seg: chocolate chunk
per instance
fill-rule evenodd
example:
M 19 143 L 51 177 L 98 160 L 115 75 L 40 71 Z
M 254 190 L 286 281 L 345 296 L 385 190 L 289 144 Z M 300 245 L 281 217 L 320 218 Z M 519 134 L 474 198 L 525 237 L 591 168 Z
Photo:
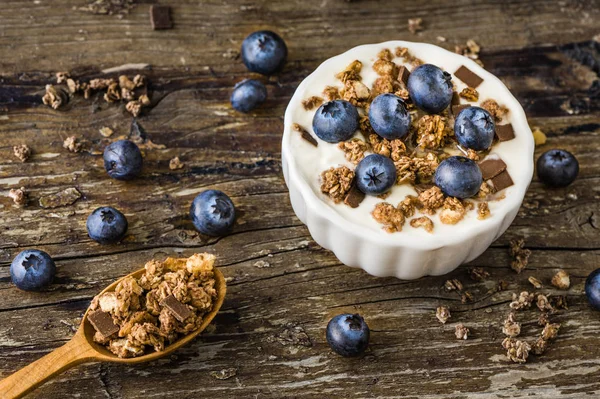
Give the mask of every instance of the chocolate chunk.
M 463 65 L 453 74 L 462 81 L 468 86 L 472 88 L 478 87 L 484 80 L 469 69 Z
M 351 187 L 344 200 L 344 203 L 352 208 L 354 208 L 358 207 L 365 197 L 365 194 L 358 189 L 355 183 Z
M 462 110 L 471 106 L 470 104 L 459 104 L 457 105 L 453 105 L 451 106 L 452 114 L 455 116 L 457 116 Z
M 152 5 L 150 8 L 150 15 L 152 27 L 155 30 L 169 29 L 173 27 L 171 17 L 170 6 Z
M 504 171 L 499 174 L 493 178 L 492 177 L 491 181 L 496 192 L 500 191 L 504 189 L 513 185 L 514 184 L 512 179 L 507 171 Z
M 398 80 L 404 83 L 406 86 L 410 73 L 406 67 L 404 66 L 400 66 L 398 69 Z
M 455 91 L 454 90 L 453 95 L 451 100 L 451 104 L 452 106 L 459 105 L 460 103 L 460 98 L 459 94 Z
M 292 124 L 292 128 L 296 131 L 300 133 L 302 138 L 311 144 L 316 147 L 318 146 L 318 143 L 316 139 L 312 137 L 312 135 L 306 131 L 303 127 L 296 123 Z
M 507 166 L 503 160 L 499 159 L 488 159 L 478 163 L 482 173 L 483 180 L 488 180 L 493 178 L 505 171 Z
M 512 124 L 506 124 L 504 125 L 496 125 L 496 135 L 501 142 L 511 140 L 515 138 L 514 130 L 513 129 Z
M 184 322 L 187 318 L 191 316 L 192 314 L 188 307 L 179 301 L 172 295 L 170 295 L 162 301 L 161 300 L 160 305 L 165 307 L 173 314 L 175 318 L 181 322 Z
M 88 320 L 92 325 L 103 337 L 107 338 L 118 332 L 120 330 L 118 326 L 114 324 L 113 320 L 110 314 L 104 311 L 98 310 L 88 315 Z

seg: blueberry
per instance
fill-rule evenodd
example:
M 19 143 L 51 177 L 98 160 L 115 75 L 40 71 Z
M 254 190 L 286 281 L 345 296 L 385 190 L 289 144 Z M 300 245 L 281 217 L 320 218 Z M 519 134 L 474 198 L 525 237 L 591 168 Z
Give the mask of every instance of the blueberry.
M 286 60 L 287 54 L 287 46 L 281 37 L 272 31 L 257 31 L 245 38 L 242 44 L 241 51 L 242 60 L 245 65 L 250 71 L 259 73 L 265 75 L 270 75 L 280 70 L 283 66 Z
M 142 155 L 137 145 L 131 141 L 127 140 L 119 140 L 108 145 L 104 152 L 104 166 L 110 177 L 120 180 L 130 180 L 140 174 L 142 167 Z
M 478 193 L 482 183 L 482 175 L 479 166 L 473 161 L 465 157 L 459 156 L 453 156 L 442 161 L 436 170 L 434 178 L 434 182 L 442 191 L 445 195 L 463 199 L 471 197 Z
M 313 118 L 312 126 L 315 133 L 319 138 L 327 142 L 332 143 L 348 140 L 355 132 L 358 128 L 358 119 L 359 117 L 357 109 L 349 102 L 342 100 L 334 100 L 322 104 L 317 110 Z
M 208 190 L 199 194 L 193 201 L 190 210 L 190 216 L 194 225 L 198 231 L 204 234 L 212 236 L 221 236 L 226 234 L 231 231 L 235 218 L 235 208 L 230 198 L 225 194 L 218 190 Z
M 467 148 L 479 151 L 488 149 L 491 145 L 495 134 L 495 125 L 492 115 L 486 110 L 476 106 L 472 106 L 461 111 L 456 118 L 454 126 L 455 135 L 460 145 Z
M 362 317 L 357 314 L 341 314 L 332 318 L 327 325 L 326 334 L 327 341 L 332 350 L 342 356 L 349 357 L 357 356 L 363 353 L 366 349 L 369 343 L 370 331 L 368 326 Z
M 416 68 L 410 73 L 407 84 L 407 87 L 410 97 L 415 105 L 422 110 L 430 114 L 439 113 L 448 107 L 451 101 L 453 93 L 453 88 L 450 74 L 431 64 L 424 64 Z
M 597 269 L 591 273 L 586 280 L 585 285 L 585 292 L 588 300 L 591 306 L 592 306 L 598 310 L 600 310 L 600 269 Z
M 25 250 L 21 252 L 16 256 L 11 264 L 10 270 L 11 280 L 19 289 L 27 291 L 36 291 L 50 284 L 54 278 L 56 271 L 56 267 L 54 262 L 50 256 L 45 252 L 40 250 L 33 249 L 31 250 Z
M 411 122 L 411 117 L 407 110 L 405 102 L 399 97 L 393 94 L 387 93 L 377 96 L 373 101 L 369 110 L 369 119 L 372 127 L 378 135 L 390 140 L 402 138 L 408 133 Z
M 124 237 L 128 227 L 128 223 L 126 218 L 121 212 L 114 208 L 110 207 L 101 207 L 94 210 L 88 217 L 86 224 L 89 237 L 100 244 L 110 244 L 118 242 Z
M 381 194 L 389 190 L 395 184 L 397 175 L 395 165 L 391 159 L 378 154 L 371 154 L 362 159 L 357 166 L 355 170 L 356 179 L 356 183 L 359 190 L 366 194 L 370 194 L 374 195 Z
M 266 100 L 267 92 L 265 85 L 260 81 L 251 79 L 247 79 L 236 84 L 231 95 L 230 100 L 232 107 L 238 111 L 243 112 L 248 112 L 260 105 Z
M 538 159 L 536 165 L 538 178 L 544 183 L 549 186 L 556 187 L 562 187 L 567 186 L 575 180 L 579 171 L 579 165 L 578 161 L 570 152 L 559 149 L 553 149 L 542 154 Z

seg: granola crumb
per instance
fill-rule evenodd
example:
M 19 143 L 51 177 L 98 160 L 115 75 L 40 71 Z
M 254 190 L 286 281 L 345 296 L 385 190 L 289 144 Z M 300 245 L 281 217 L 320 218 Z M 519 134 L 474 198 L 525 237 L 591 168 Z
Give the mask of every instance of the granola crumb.
M 543 311 L 542 312 L 538 318 L 538 325 L 543 326 L 544 326 L 549 323 L 550 323 L 549 315 L 547 312 Z
M 46 91 L 42 99 L 43 103 L 51 107 L 56 110 L 68 102 L 68 96 L 63 88 L 51 85 L 46 85 L 45 89 Z
M 508 337 L 503 340 L 502 344 L 503 348 L 507 350 L 507 357 L 512 361 L 516 363 L 525 363 L 529 355 L 529 351 L 531 350 L 531 346 L 527 342 Z
M 361 80 L 360 72 L 362 68 L 362 62 L 356 60 L 351 63 L 340 73 L 336 74 L 336 78 L 340 80 L 345 83 L 347 81 L 357 80 Z
M 483 67 L 483 64 L 479 58 L 479 55 L 481 48 L 473 39 L 468 39 L 465 45 L 459 45 L 455 46 L 455 52 L 462 55 L 467 57 L 473 60 L 478 64 Z
M 517 240 L 511 240 L 509 247 L 509 255 L 513 258 L 511 262 L 511 268 L 518 273 L 520 273 L 527 266 L 531 251 L 523 248 L 525 243 L 524 239 L 519 239 Z
M 65 139 L 63 143 L 63 147 L 71 152 L 77 153 L 81 151 L 83 146 L 79 139 L 75 136 L 70 136 Z
M 108 85 L 107 90 L 103 97 L 106 102 L 111 103 L 116 102 L 122 99 L 122 96 L 120 88 L 118 83 L 113 81 Z
M 30 147 L 25 144 L 21 144 L 13 147 L 13 152 L 16 158 L 17 157 L 21 162 L 25 162 L 28 160 L 32 153 Z
M 177 156 L 170 160 L 169 165 L 170 170 L 175 170 L 182 169 L 184 166 L 185 165 L 181 162 L 179 157 Z
M 415 34 L 419 31 L 423 31 L 423 27 L 422 22 L 423 22 L 422 18 L 411 18 L 409 19 L 408 20 L 408 29 L 410 33 Z
M 551 281 L 551 284 L 555 287 L 562 290 L 568 290 L 570 286 L 570 277 L 569 275 L 566 271 L 561 269 L 554 275 Z
M 423 148 L 434 149 L 438 149 L 444 142 L 450 132 L 447 126 L 447 119 L 439 115 L 424 115 L 418 122 L 417 134 L 418 146 Z
M 476 151 L 471 149 L 467 149 L 466 156 L 468 158 L 476 162 L 480 160 L 480 156 L 479 155 Z
M 112 129 L 108 127 L 103 127 L 99 129 L 100 134 L 104 137 L 109 137 L 114 133 L 113 129 Z
M 340 92 L 342 99 L 348 101 L 352 104 L 357 107 L 361 107 L 366 108 L 371 95 L 368 87 L 359 80 L 347 80 L 344 84 L 344 86 Z
M 558 309 L 564 309 L 564 310 L 568 309 L 567 299 L 566 296 L 562 295 L 560 296 L 552 296 L 548 298 L 548 299 L 553 307 L 553 308 Z
M 336 203 L 342 202 L 350 189 L 355 175 L 352 170 L 345 166 L 341 166 L 336 168 L 333 167 L 321 173 L 322 182 L 321 187 L 321 191 L 326 194 Z
M 499 104 L 493 99 L 489 99 L 482 102 L 480 106 L 485 109 L 493 116 L 496 121 L 500 121 L 509 111 L 505 106 Z
M 436 39 L 437 41 L 441 42 L 445 42 L 448 40 L 445 37 L 441 36 L 437 36 Z
M 465 291 L 461 296 L 461 303 L 464 304 L 470 303 L 474 301 L 474 297 L 473 296 L 469 291 Z
M 26 188 L 22 187 L 17 189 L 12 189 L 10 190 L 8 195 L 18 207 L 23 207 L 27 204 L 28 200 L 28 194 L 25 189 Z
M 436 318 L 443 324 L 445 324 L 450 317 L 451 319 L 451 316 L 449 308 L 445 306 L 441 306 L 436 309 Z
M 303 108 L 306 110 L 311 110 L 319 106 L 323 103 L 323 98 L 316 96 L 312 96 L 302 101 Z
M 450 279 L 452 280 L 448 280 L 444 283 L 444 287 L 446 291 L 459 291 L 459 292 L 463 290 L 463 284 L 457 279 Z
M 466 214 L 466 210 L 463 204 L 459 199 L 452 197 L 447 197 L 444 201 L 443 208 L 440 214 L 440 221 L 445 224 L 455 224 L 462 220 Z
M 385 59 L 379 59 L 375 61 L 372 67 L 377 74 L 381 76 L 390 76 L 393 80 L 398 74 L 397 65 L 394 63 Z
M 380 51 L 377 56 L 380 59 L 391 61 L 393 60 L 394 56 L 390 50 L 386 48 Z
M 465 87 L 459 94 L 459 96 L 466 99 L 467 101 L 474 102 L 478 101 L 479 97 L 479 94 L 477 90 L 473 88 L 469 87 Z
M 391 233 L 397 232 L 401 231 L 403 226 L 405 222 L 405 216 L 401 210 L 386 202 L 379 202 L 375 207 L 371 214 L 376 221 L 384 225 L 383 227 L 386 232 Z
M 541 289 L 543 286 L 543 285 L 540 280 L 539 280 L 531 275 L 528 279 L 528 280 L 533 286 L 533 287 L 537 289 Z
M 55 77 L 56 75 L 56 83 L 59 84 L 66 82 L 67 79 L 71 77 L 70 76 L 69 72 L 56 72 Z
M 504 321 L 502 331 L 506 336 L 511 337 L 515 337 L 520 335 L 521 329 L 521 323 L 516 321 L 516 317 L 514 312 L 510 312 L 506 320 Z
M 373 132 L 368 138 L 373 151 L 373 152 L 390 158 L 394 161 L 399 161 L 406 153 L 406 147 L 404 143 L 399 139 L 390 140 L 383 138 Z
M 432 215 L 440 208 L 444 205 L 444 196 L 441 190 L 438 186 L 434 186 L 424 191 L 419 194 L 418 199 L 422 207 L 422 211 L 427 214 Z
M 546 350 L 549 344 L 549 342 L 541 337 L 535 341 L 531 347 L 531 353 L 535 354 L 536 355 L 542 355 Z
M 465 326 L 461 323 L 455 326 L 455 335 L 457 339 L 461 339 L 464 340 L 468 339 L 468 335 L 470 334 L 470 329 Z
M 132 114 L 132 116 L 136 117 L 140 114 L 142 107 L 142 103 L 138 100 L 132 100 L 127 103 L 125 107 L 128 112 Z
M 490 215 L 490 211 L 489 206 L 487 202 L 482 202 L 478 203 L 478 218 L 479 220 L 483 220 L 489 217 Z
M 509 305 L 511 309 L 516 310 L 522 310 L 528 308 L 530 308 L 533 302 L 535 295 L 526 291 L 522 291 L 518 296 L 515 292 L 512 296 L 512 301 Z
M 469 274 L 470 278 L 474 281 L 479 282 L 486 280 L 490 275 L 487 271 L 480 267 L 469 268 Z
M 341 98 L 338 88 L 334 86 L 328 86 L 324 88 L 323 94 L 324 96 L 327 101 L 331 101 L 336 100 Z
M 493 194 L 493 189 L 488 183 L 484 181 L 482 184 L 478 193 L 478 198 L 482 199 L 486 199 Z
M 398 57 L 402 58 L 405 62 L 410 64 L 416 67 L 423 64 L 423 61 L 416 57 L 412 55 L 408 49 L 409 48 L 403 47 L 397 47 L 395 50 L 395 55 Z
M 426 216 L 422 216 L 422 217 L 415 218 L 410 221 L 410 223 L 411 227 L 415 228 L 422 227 L 424 228 L 426 232 L 431 233 L 433 232 L 434 226 L 433 222 L 430 218 Z
M 537 297 L 536 301 L 536 305 L 541 312 L 552 312 L 554 311 L 553 307 L 549 301 L 547 296 L 543 294 L 538 294 Z
M 534 139 L 535 146 L 539 146 L 545 144 L 547 140 L 547 138 L 544 132 L 538 128 L 536 127 L 532 132 Z
M 369 148 L 367 143 L 357 138 L 353 138 L 353 139 L 339 143 L 338 146 L 345 154 L 345 158 L 350 162 L 356 165 L 363 159 L 365 155 L 365 151 Z
M 542 339 L 548 341 L 554 340 L 557 336 L 561 325 L 560 323 L 547 323 L 544 328 L 541 334 Z

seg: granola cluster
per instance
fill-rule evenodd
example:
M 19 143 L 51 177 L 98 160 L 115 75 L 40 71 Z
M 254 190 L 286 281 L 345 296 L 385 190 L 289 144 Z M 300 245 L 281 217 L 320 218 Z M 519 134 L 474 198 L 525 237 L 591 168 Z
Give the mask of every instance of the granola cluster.
M 101 294 L 94 298 L 90 306 L 90 320 L 98 311 L 100 315 L 108 314 L 116 327 L 111 335 L 105 336 L 102 329 L 94 325 L 96 329 L 94 341 L 102 345 L 119 357 L 124 358 L 141 356 L 150 348 L 156 351 L 160 351 L 183 335 L 187 335 L 197 329 L 203 321 L 203 316 L 211 310 L 217 295 L 215 287 L 214 270 L 215 255 L 204 253 L 181 259 L 168 258 L 163 262 L 153 260 L 145 264 L 145 273 L 139 278 L 127 277 L 119 282 L 114 291 Z
M 326 194 L 336 203 L 343 201 L 346 195 L 351 189 L 354 178 L 354 171 L 344 166 L 336 168 L 331 168 L 321 174 L 322 183 L 321 186 L 321 191 Z

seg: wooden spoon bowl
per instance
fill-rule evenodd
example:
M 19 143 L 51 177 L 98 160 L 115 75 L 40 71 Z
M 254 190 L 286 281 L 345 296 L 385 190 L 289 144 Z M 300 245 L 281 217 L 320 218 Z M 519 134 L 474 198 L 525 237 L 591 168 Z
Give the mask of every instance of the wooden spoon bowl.
M 23 396 L 53 377 L 72 367 L 83 363 L 99 361 L 126 364 L 138 364 L 158 359 L 168 355 L 190 342 L 197 336 L 210 324 L 222 305 L 226 294 L 226 285 L 225 280 L 221 272 L 215 268 L 214 270 L 215 286 L 217 297 L 210 312 L 205 315 L 201 325 L 198 329 L 167 346 L 160 352 L 155 351 L 148 354 L 132 358 L 120 358 L 101 345 L 93 341 L 95 330 L 88 319 L 89 307 L 85 314 L 78 330 L 69 342 L 31 364 L 0 381 L 0 395 L 2 399 L 15 399 Z M 116 281 L 104 289 L 102 293 L 114 291 L 117 284 L 126 277 L 139 278 L 145 273 L 145 269 L 140 269 Z

